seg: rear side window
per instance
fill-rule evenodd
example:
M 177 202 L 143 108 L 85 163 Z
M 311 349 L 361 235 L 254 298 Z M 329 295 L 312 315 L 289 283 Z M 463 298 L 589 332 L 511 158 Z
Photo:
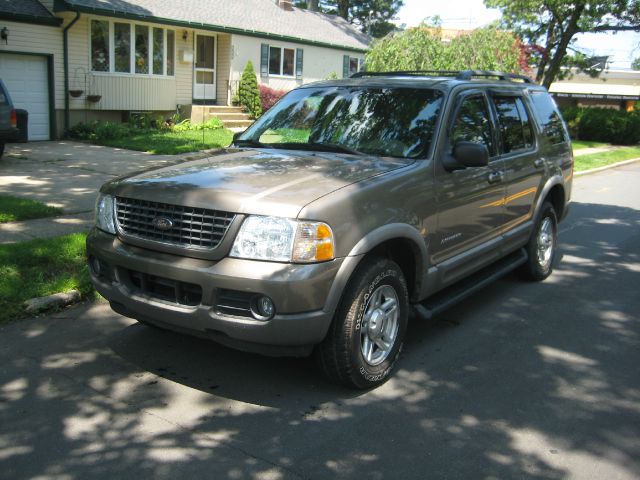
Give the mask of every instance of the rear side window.
M 500 129 L 502 139 L 503 153 L 509 153 L 532 148 L 532 137 L 531 126 L 528 115 L 521 98 L 510 96 L 495 96 L 493 99 L 499 119 Z
M 535 110 L 534 114 L 541 129 L 544 135 L 547 136 L 552 144 L 561 143 L 568 140 L 567 139 L 562 120 L 557 110 L 557 108 L 552 98 L 545 92 L 531 91 L 531 99 Z

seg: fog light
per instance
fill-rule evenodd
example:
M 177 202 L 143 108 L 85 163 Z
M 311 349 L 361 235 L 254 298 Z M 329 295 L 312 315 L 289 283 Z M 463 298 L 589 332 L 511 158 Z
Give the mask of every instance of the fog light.
M 254 317 L 259 320 L 270 320 L 275 314 L 275 306 L 272 299 L 267 296 L 259 296 L 254 299 L 252 307 L 252 313 Z

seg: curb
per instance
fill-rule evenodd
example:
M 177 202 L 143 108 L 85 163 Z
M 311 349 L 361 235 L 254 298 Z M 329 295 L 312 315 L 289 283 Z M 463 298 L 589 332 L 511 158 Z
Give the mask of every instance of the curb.
M 38 297 L 27 300 L 23 304 L 26 312 L 33 314 L 69 305 L 77 302 L 81 300 L 81 295 L 79 291 L 75 290 L 69 290 L 71 291 L 58 293 L 43 297 Z
M 640 158 L 634 158 L 636 159 L 631 159 L 604 166 L 591 169 L 584 171 L 574 173 L 574 177 L 577 177 L 595 173 L 626 165 L 638 162 L 640 162 Z

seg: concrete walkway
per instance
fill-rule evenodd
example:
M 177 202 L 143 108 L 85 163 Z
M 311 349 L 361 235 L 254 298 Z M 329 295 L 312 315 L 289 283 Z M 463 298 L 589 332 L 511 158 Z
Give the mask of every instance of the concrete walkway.
M 147 153 L 67 141 L 52 141 L 8 145 L 4 156 L 0 162 L 0 195 L 8 195 L 40 201 L 48 205 L 64 208 L 64 216 L 50 218 L 0 224 L 0 244 L 17 242 L 35 238 L 56 236 L 71 233 L 86 231 L 91 227 L 95 200 L 100 186 L 107 181 L 130 172 L 151 167 L 167 165 L 205 156 L 207 152 L 197 152 L 179 155 L 152 155 Z

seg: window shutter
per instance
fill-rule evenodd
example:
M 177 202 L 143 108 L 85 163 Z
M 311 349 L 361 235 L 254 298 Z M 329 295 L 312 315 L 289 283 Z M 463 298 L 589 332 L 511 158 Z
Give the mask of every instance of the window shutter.
M 343 58 L 343 78 L 348 78 L 349 76 L 350 62 L 350 58 L 348 55 L 344 55 Z
M 360 58 L 359 61 L 359 71 L 363 72 L 364 70 L 365 72 L 365 60 L 364 58 Z
M 297 79 L 301 79 L 303 75 L 303 49 L 299 48 L 296 51 L 296 77 Z
M 268 77 L 269 49 L 269 44 L 261 44 L 261 56 L 260 73 L 262 77 Z

